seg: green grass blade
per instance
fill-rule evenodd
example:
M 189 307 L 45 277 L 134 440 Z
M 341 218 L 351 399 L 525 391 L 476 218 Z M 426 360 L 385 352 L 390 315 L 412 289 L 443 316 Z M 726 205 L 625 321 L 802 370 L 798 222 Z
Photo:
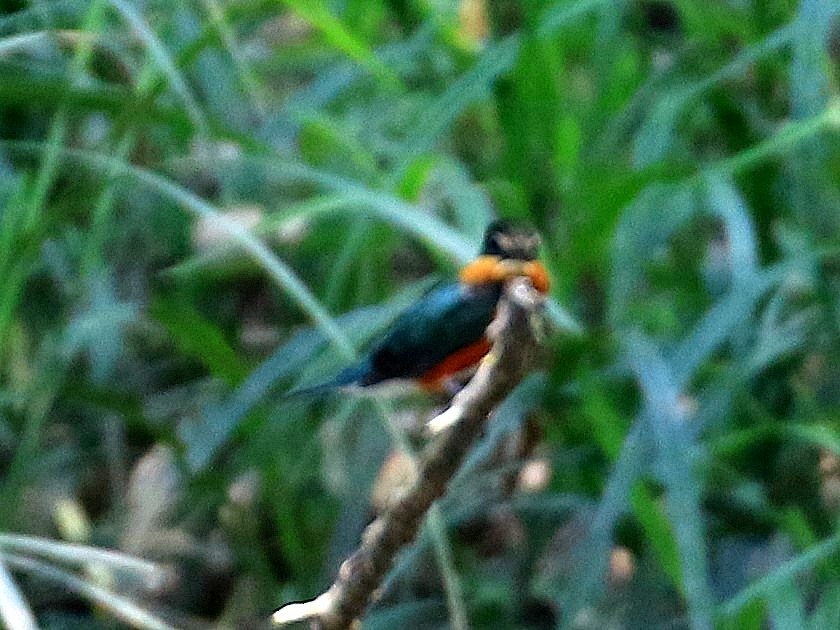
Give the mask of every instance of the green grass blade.
M 769 269 L 755 277 L 753 281 L 745 286 L 737 286 L 715 304 L 701 319 L 686 338 L 678 344 L 671 357 L 676 381 L 680 387 L 688 383 L 702 363 L 732 334 L 736 327 L 748 320 L 759 299 L 786 276 L 785 269 L 776 267 Z
M 55 568 L 45 563 L 14 554 L 1 553 L 0 557 L 12 568 L 54 583 L 89 600 L 94 604 L 103 608 L 119 619 L 134 627 L 146 630 L 175 630 L 172 626 L 140 607 L 130 600 L 80 578 L 66 571 Z
M 371 189 L 356 181 L 329 173 L 299 162 L 246 155 L 241 158 L 243 163 L 265 168 L 268 177 L 276 181 L 305 181 L 344 195 L 323 200 L 303 203 L 293 208 L 294 217 L 307 218 L 330 212 L 360 212 L 383 220 L 417 237 L 431 248 L 449 254 L 460 264 L 468 263 L 475 255 L 479 244 L 476 238 L 468 239 L 436 217 L 388 193 Z M 552 322 L 565 332 L 577 335 L 584 329 L 577 320 L 551 297 L 547 303 L 547 312 Z M 177 160 L 177 164 L 189 164 L 197 160 Z M 204 161 L 200 161 L 207 166 L 213 166 Z
M 353 355 L 353 349 L 332 318 L 294 272 L 248 230 L 196 195 L 171 180 L 145 169 L 127 164 L 97 153 L 80 150 L 64 149 L 61 154 L 69 161 L 79 163 L 96 171 L 104 172 L 114 176 L 127 176 L 148 186 L 192 214 L 210 219 L 254 258 L 300 307 L 327 335 L 336 346 L 349 357 Z M 10 141 L 0 141 L 0 147 L 28 153 L 37 153 L 43 149 L 42 144 Z
M 211 374 L 220 378 L 233 387 L 243 380 L 247 374 L 247 369 L 245 364 L 229 344 L 219 327 L 204 317 L 188 304 L 176 297 L 171 299 L 159 300 L 150 307 L 150 315 L 167 329 L 177 345 L 184 354 L 194 357 L 205 365 Z
M 250 99 L 255 109 L 262 116 L 266 115 L 267 101 L 264 87 L 245 56 L 241 51 L 233 29 L 227 20 L 224 10 L 217 0 L 201 0 L 209 17 L 212 27 L 216 29 L 225 49 L 233 62 L 240 79 L 240 83 Z
M 396 74 L 385 64 L 381 61 L 367 45 L 344 26 L 339 19 L 332 15 L 323 0 L 281 0 L 304 19 L 321 32 L 329 43 L 352 59 L 358 62 L 387 87 L 400 87 L 401 83 Z
M 728 64 L 701 80 L 677 91 L 668 93 L 654 106 L 635 139 L 633 157 L 634 165 L 638 168 L 644 168 L 665 158 L 672 146 L 676 135 L 676 128 L 680 116 L 687 107 L 704 93 L 729 78 L 743 74 L 753 64 L 789 44 L 793 39 L 798 29 L 798 25 L 793 23 L 783 27 L 759 42 L 746 48 L 733 58 Z
M 49 31 L 36 31 L 38 32 L 21 33 L 0 39 L 0 57 L 17 53 L 23 51 L 25 51 L 31 47 L 37 47 L 50 40 L 51 34 Z
M 640 385 L 644 398 L 648 423 L 657 447 L 656 466 L 666 486 L 666 503 L 668 515 L 675 534 L 679 553 L 684 595 L 688 605 L 691 627 L 697 630 L 712 628 L 713 599 L 711 595 L 703 514 L 701 506 L 700 485 L 694 476 L 693 465 L 694 460 L 687 430 L 687 418 L 680 404 L 678 382 L 670 368 L 651 343 L 640 336 L 630 336 L 627 341 L 626 352 Z
M 416 236 L 423 242 L 438 251 L 442 251 L 452 256 L 460 263 L 468 261 L 474 256 L 478 243 L 469 241 L 438 218 L 386 192 L 371 189 L 356 181 L 321 170 L 300 162 L 246 155 L 241 158 L 242 165 L 265 168 L 268 179 L 280 182 L 311 183 L 331 192 L 344 193 L 348 201 L 357 206 L 353 208 L 331 206 L 333 210 L 358 212 L 362 210 Z M 304 217 L 312 212 L 319 213 L 330 208 L 303 205 L 298 216 Z M 194 160 L 179 160 L 179 164 L 190 163 Z
M 840 434 L 828 424 L 796 424 L 786 423 L 758 426 L 728 433 L 710 444 L 710 450 L 716 457 L 731 457 L 763 441 L 781 438 L 787 440 L 793 440 L 815 445 L 840 457 Z
M 575 2 L 556 2 L 550 3 L 549 7 L 544 13 L 539 20 L 539 25 L 537 33 L 539 37 L 549 37 L 556 31 L 561 28 L 586 15 L 599 9 L 604 5 L 608 4 L 611 0 L 578 0 Z
M 281 380 L 289 380 L 300 375 L 306 365 L 312 362 L 313 356 L 321 350 L 327 339 L 322 330 L 307 329 L 298 333 L 279 348 L 244 380 L 227 401 L 217 407 L 209 409 L 195 424 L 187 424 L 182 427 L 181 436 L 187 447 L 186 460 L 193 470 L 201 470 L 209 464 L 220 447 L 227 441 L 241 421 L 264 401 Z M 387 303 L 379 306 L 362 308 L 341 316 L 335 320 L 347 336 L 359 342 L 363 342 L 390 322 L 418 296 L 418 287 L 412 287 L 399 293 Z M 325 379 L 325 375 L 320 373 L 318 383 Z M 305 387 L 310 383 L 294 383 Z
M 39 557 L 55 563 L 63 563 L 78 568 L 82 568 L 92 563 L 106 565 L 113 570 L 136 575 L 149 584 L 156 584 L 165 578 L 165 573 L 159 565 L 121 552 L 85 545 L 55 541 L 39 537 L 10 534 L 0 534 L 0 551 Z
M 70 109 L 63 102 L 53 117 L 47 135 L 47 139 L 40 152 L 42 158 L 32 188 L 21 204 L 17 238 L 37 241 L 46 231 L 46 208 L 49 192 L 55 181 L 64 143 L 69 132 Z M 45 376 L 49 382 L 44 389 L 43 396 L 26 417 L 21 439 L 10 466 L 3 492 L 6 496 L 16 500 L 29 466 L 36 460 L 40 445 L 41 429 L 46 422 L 55 397 L 65 376 L 66 362 L 59 360 L 56 368 Z M 92 54 L 92 43 L 83 38 L 76 49 L 70 64 L 69 72 L 72 81 L 78 80 L 83 74 Z M 28 256 L 21 256 L 17 263 L 17 268 L 7 271 L 11 281 L 4 289 L 15 288 L 15 282 L 22 288 L 32 270 Z M 22 295 L 22 291 L 16 291 L 10 296 L 4 296 L 0 305 L 0 333 L 8 325 Z M 101 28 L 104 18 L 104 2 L 95 0 L 88 8 L 84 22 L 84 30 L 97 31 Z
M 794 578 L 790 578 L 780 585 L 766 598 L 768 613 L 768 620 L 772 627 L 797 629 L 806 627 L 805 606 L 799 588 Z
M 840 533 L 835 535 L 812 547 L 805 552 L 787 562 L 769 574 L 757 580 L 721 605 L 718 610 L 722 618 L 735 616 L 744 608 L 753 602 L 769 596 L 777 589 L 784 586 L 788 580 L 814 568 L 818 565 L 836 556 L 840 548 Z
M 802 0 L 796 20 L 798 26 L 793 43 L 793 56 L 790 71 L 792 113 L 795 118 L 807 118 L 818 114 L 828 103 L 832 94 L 836 94 L 836 86 L 832 89 L 830 73 L 825 70 L 831 64 L 829 48 L 832 25 L 836 25 L 835 19 L 840 11 L 840 6 L 832 0 Z
M 132 6 L 123 0 L 107 0 L 129 25 L 146 48 L 148 52 L 170 84 L 173 90 L 180 98 L 191 120 L 201 135 L 205 134 L 208 127 L 202 110 L 166 48 L 146 22 L 141 14 Z
M 0 32 L 8 31 L 17 32 L 39 28 L 44 26 L 44 15 L 49 16 L 53 22 L 59 17 L 67 14 L 72 15 L 76 12 L 71 10 L 79 8 L 80 4 L 78 0 L 53 0 L 48 4 L 40 3 L 0 16 Z
M 7 569 L 2 557 L 0 557 L 0 619 L 9 630 L 37 630 L 38 627 L 34 616 L 19 589 Z
M 720 217 L 726 231 L 730 272 L 735 286 L 746 286 L 758 271 L 758 245 L 755 230 L 748 207 L 731 180 L 717 177 L 709 177 L 706 184 L 707 199 L 713 213 Z
M 642 270 L 652 251 L 664 244 L 698 212 L 695 192 L 690 186 L 670 186 L 657 183 L 647 187 L 623 210 L 611 244 L 611 269 L 608 292 L 608 318 L 615 325 L 621 325 L 631 300 L 642 280 Z
M 576 577 L 565 586 L 550 582 L 537 585 L 537 590 L 554 601 L 563 612 L 562 627 L 571 628 L 578 613 L 597 599 L 603 586 L 603 579 L 614 538 L 614 529 L 618 521 L 629 509 L 629 499 L 633 487 L 648 468 L 652 445 L 648 440 L 643 421 L 637 420 L 626 439 L 620 455 L 615 463 L 589 527 L 586 538 L 579 544 L 573 556 L 574 568 L 571 573 Z
M 840 134 L 840 97 L 835 97 L 823 111 L 811 117 L 791 122 L 774 135 L 755 145 L 735 155 L 703 166 L 700 177 L 704 174 L 735 175 L 755 167 L 771 158 L 783 155 L 805 142 L 823 133 Z
M 449 615 L 449 627 L 455 630 L 469 630 L 469 619 L 462 586 L 456 570 L 456 566 L 451 545 L 445 537 L 445 522 L 440 505 L 436 504 L 432 505 L 427 515 L 427 527 L 438 534 L 432 534 L 434 548 L 437 560 L 445 586 L 445 591 L 447 598 L 447 608 Z
M 820 600 L 814 609 L 807 621 L 806 630 L 822 630 L 836 626 L 840 618 L 840 582 L 835 581 L 834 583 L 827 586 Z
M 498 77 L 512 68 L 519 51 L 519 36 L 509 36 L 482 53 L 477 62 L 428 107 L 424 109 L 423 113 L 413 126 L 411 134 L 401 145 L 401 166 L 395 169 L 394 178 L 401 179 L 410 161 L 432 148 L 438 140 L 451 126 L 469 105 L 486 95 Z

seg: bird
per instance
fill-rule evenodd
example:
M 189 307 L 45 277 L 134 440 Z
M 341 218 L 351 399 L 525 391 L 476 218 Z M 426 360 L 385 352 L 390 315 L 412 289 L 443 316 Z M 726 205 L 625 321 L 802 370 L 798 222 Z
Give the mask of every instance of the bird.
M 459 270 L 458 281 L 433 288 L 399 316 L 361 359 L 345 368 L 330 380 L 314 386 L 290 391 L 287 395 L 315 394 L 349 387 L 367 387 L 394 380 L 414 380 L 426 391 L 446 392 L 450 378 L 476 365 L 489 352 L 491 345 L 486 335 L 486 329 L 492 321 L 506 281 L 515 276 L 527 276 L 536 290 L 544 294 L 548 292 L 550 285 L 549 275 L 544 265 L 537 259 L 540 239 L 537 232 L 520 224 L 505 220 L 495 220 L 486 228 L 480 253 Z

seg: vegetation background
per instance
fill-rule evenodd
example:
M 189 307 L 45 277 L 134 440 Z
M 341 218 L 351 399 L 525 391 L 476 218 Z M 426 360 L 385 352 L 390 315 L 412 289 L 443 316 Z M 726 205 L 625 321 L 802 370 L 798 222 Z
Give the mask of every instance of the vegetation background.
M 0 612 L 9 628 L 78 628 L 253 627 L 284 602 L 312 597 L 327 585 L 381 498 L 405 476 L 405 446 L 434 403 L 413 395 L 287 403 L 280 394 L 298 383 L 316 382 L 344 363 L 435 279 L 450 277 L 474 252 L 486 222 L 495 215 L 527 219 L 544 235 L 544 259 L 554 278 L 545 364 L 505 403 L 415 546 L 401 556 L 364 628 L 840 628 L 840 621 L 840 41 L 837 0 L 297 0 L 267 1 L 2 0 L 0 22 Z

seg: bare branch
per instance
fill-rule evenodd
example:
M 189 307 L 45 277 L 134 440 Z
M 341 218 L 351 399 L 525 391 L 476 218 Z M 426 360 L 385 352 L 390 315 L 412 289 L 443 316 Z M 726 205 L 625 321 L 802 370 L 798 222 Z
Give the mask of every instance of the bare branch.
M 448 409 L 430 422 L 438 435 L 421 456 L 420 472 L 416 481 L 392 502 L 391 506 L 365 529 L 360 547 L 340 566 L 338 577 L 330 589 L 315 599 L 307 602 L 287 604 L 273 614 L 273 624 L 281 625 L 308 620 L 317 630 L 335 630 L 347 628 L 363 614 L 400 549 L 414 539 L 425 515 L 435 500 L 441 497 L 491 412 L 514 388 L 526 374 L 538 350 L 538 343 L 530 318 L 543 306 L 543 299 L 525 278 L 515 278 L 507 287 L 496 318 L 487 333 L 495 344 L 467 386 L 456 395 Z

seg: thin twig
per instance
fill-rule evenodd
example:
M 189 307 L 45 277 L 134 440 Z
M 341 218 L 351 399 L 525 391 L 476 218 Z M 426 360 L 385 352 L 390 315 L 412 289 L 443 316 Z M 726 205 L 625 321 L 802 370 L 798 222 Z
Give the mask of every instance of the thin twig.
M 494 341 L 493 349 L 481 364 L 473 379 L 453 400 L 449 408 L 432 421 L 436 427 L 446 427 L 422 454 L 418 479 L 403 493 L 394 499 L 392 505 L 365 530 L 360 547 L 341 565 L 337 579 L 327 591 L 315 599 L 307 602 L 289 604 L 276 611 L 272 618 L 273 623 L 281 625 L 308 620 L 317 630 L 335 630 L 347 628 L 364 613 L 399 550 L 414 539 L 425 515 L 435 500 L 441 497 L 491 412 L 507 396 L 526 374 L 537 352 L 538 344 L 530 318 L 543 304 L 543 300 L 526 279 L 516 278 L 507 287 L 496 318 L 488 333 Z

